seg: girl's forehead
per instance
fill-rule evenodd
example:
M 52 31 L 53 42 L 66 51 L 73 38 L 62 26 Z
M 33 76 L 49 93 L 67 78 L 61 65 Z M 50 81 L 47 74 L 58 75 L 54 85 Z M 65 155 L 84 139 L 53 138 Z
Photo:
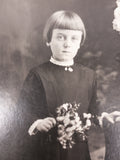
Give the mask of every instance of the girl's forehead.
M 53 34 L 62 34 L 69 35 L 67 34 L 72 35 L 79 35 L 77 36 L 81 35 L 80 36 L 82 35 L 82 31 L 78 30 L 67 29 L 63 29 L 55 28 L 57 29 L 53 29 Z

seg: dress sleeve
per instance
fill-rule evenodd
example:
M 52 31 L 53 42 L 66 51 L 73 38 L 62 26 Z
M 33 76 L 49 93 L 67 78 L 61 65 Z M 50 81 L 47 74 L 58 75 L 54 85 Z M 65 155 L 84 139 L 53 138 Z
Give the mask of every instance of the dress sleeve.
M 46 97 L 43 85 L 39 75 L 35 72 L 36 71 L 31 70 L 28 75 L 24 82 L 20 95 L 18 102 L 18 108 L 20 116 L 22 116 L 21 118 L 27 126 L 28 129 L 32 123 L 38 119 L 41 119 L 47 117 L 47 110 Z
M 31 125 L 37 120 L 39 119 L 46 118 L 47 116 L 47 111 L 46 98 L 45 91 L 43 86 L 42 81 L 39 75 L 36 71 L 36 69 L 30 71 L 23 84 L 17 104 L 16 123 L 16 131 L 15 129 L 16 135 L 16 143 L 18 150 L 17 148 L 16 154 L 19 160 L 25 159 L 26 160 L 34 159 L 34 156 L 39 148 L 39 150 L 43 149 L 41 148 L 47 138 L 47 134 L 40 132 L 34 136 L 30 136 L 28 133 L 28 130 Z

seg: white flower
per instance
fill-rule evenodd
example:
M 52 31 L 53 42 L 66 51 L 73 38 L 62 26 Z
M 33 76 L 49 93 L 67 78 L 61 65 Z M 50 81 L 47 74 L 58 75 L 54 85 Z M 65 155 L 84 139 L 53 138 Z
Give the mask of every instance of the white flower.
M 59 122 L 64 120 L 64 116 L 60 116 L 56 118 L 57 122 L 58 120 Z
M 76 126 L 74 126 L 66 128 L 66 132 L 71 132 L 75 130 Z
M 88 127 L 91 126 L 91 122 L 88 118 L 86 121 L 86 124 Z
M 65 117 L 63 121 L 63 122 L 66 127 L 69 123 L 70 124 L 71 121 L 70 121 L 69 117 Z
M 64 103 L 62 107 L 67 111 L 68 109 L 68 105 L 70 104 L 66 103 L 65 104 Z
M 120 32 L 120 1 L 118 0 L 116 1 L 117 7 L 114 11 L 114 19 L 112 23 L 113 23 L 113 29 Z
M 88 113 L 83 113 L 83 117 L 86 118 L 91 118 L 91 114 L 90 113 L 86 114 Z

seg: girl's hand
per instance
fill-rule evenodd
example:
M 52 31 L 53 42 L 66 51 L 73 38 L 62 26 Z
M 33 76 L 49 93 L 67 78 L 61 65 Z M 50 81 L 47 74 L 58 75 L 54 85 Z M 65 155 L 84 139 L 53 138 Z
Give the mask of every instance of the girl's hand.
M 38 131 L 42 132 L 44 132 L 42 131 L 47 132 L 56 125 L 56 120 L 55 119 L 51 117 L 48 117 L 44 119 L 39 122 L 36 127 Z
M 120 111 L 115 111 L 110 114 L 114 117 L 114 120 L 115 122 L 120 121 Z
M 107 119 L 110 123 L 114 124 L 116 121 L 120 121 L 120 112 L 118 111 L 114 111 L 110 113 L 104 112 L 103 112 L 101 116 L 99 118 L 98 117 L 101 127 L 103 123 L 103 119 Z
M 117 121 L 120 121 L 120 112 L 118 111 L 114 111 L 110 113 L 108 115 L 108 112 L 104 118 L 106 118 L 109 122 L 114 123 Z

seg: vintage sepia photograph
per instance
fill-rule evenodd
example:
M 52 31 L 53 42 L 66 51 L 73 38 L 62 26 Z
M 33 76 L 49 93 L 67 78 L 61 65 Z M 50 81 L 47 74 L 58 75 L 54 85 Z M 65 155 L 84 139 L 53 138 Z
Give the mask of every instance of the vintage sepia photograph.
M 54 0 L 0 0 L 0 160 L 120 160 L 120 0 Z

